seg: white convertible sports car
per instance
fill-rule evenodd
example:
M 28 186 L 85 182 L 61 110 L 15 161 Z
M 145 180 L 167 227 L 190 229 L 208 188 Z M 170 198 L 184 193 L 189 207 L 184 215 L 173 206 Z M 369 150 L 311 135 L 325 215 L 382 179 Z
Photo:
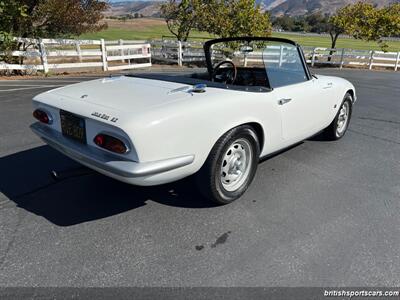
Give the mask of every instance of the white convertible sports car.
M 243 37 L 211 40 L 205 43 L 204 48 L 208 72 L 180 76 L 150 75 L 138 77 L 131 75 L 94 80 L 56 89 L 40 94 L 33 99 L 34 117 L 39 121 L 31 125 L 32 130 L 48 144 L 76 161 L 105 175 L 130 184 L 145 186 L 157 185 L 175 181 L 194 174 L 201 193 L 208 198 L 220 204 L 229 203 L 242 196 L 254 178 L 259 159 L 275 153 L 321 132 L 329 139 L 336 140 L 343 137 L 348 127 L 356 95 L 354 86 L 345 79 L 310 74 L 301 47 L 288 39 Z

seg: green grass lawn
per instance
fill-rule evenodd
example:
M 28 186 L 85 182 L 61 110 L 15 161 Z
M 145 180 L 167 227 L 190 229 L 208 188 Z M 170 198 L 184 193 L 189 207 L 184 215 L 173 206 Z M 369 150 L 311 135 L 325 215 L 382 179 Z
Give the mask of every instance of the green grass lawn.
M 164 36 L 172 36 L 168 29 L 166 25 L 153 25 L 155 26 L 138 29 L 133 28 L 131 29 L 112 27 L 100 32 L 94 33 L 88 33 L 81 36 L 78 38 L 87 39 L 100 39 L 102 38 L 106 40 L 119 40 L 117 39 L 135 40 L 160 39 Z M 193 31 L 191 34 L 192 37 L 198 38 L 202 38 L 206 39 L 212 37 L 207 33 L 203 32 Z
M 331 40 L 330 37 L 318 36 L 304 36 L 275 33 L 274 32 L 273 36 L 291 39 L 294 40 L 301 45 L 304 46 L 321 47 L 330 48 L 331 44 Z M 344 38 L 339 38 L 336 47 L 339 48 L 345 48 L 363 50 L 380 50 L 378 43 L 374 42 L 367 42 L 360 40 Z M 400 42 L 388 42 L 389 47 L 388 51 L 396 52 L 400 51 Z
M 109 28 L 101 32 L 84 34 L 79 38 L 86 39 L 98 39 L 103 38 L 107 40 L 116 40 L 121 39 L 132 40 L 136 40 L 159 39 L 163 36 L 172 36 L 166 25 L 160 20 L 154 20 L 154 24 L 144 26 L 140 26 L 140 21 L 134 21 L 137 23 L 122 23 L 109 25 Z M 303 46 L 324 47 L 328 48 L 332 45 L 329 37 L 319 36 L 303 36 L 278 33 L 273 33 L 273 36 L 286 38 L 294 40 Z M 340 37 L 337 43 L 337 48 L 346 48 L 364 50 L 381 50 L 376 42 L 365 42 L 360 40 L 341 38 Z M 194 31 L 191 35 L 192 39 L 213 38 L 208 33 Z M 389 47 L 388 51 L 396 52 L 400 51 L 400 42 L 388 42 Z

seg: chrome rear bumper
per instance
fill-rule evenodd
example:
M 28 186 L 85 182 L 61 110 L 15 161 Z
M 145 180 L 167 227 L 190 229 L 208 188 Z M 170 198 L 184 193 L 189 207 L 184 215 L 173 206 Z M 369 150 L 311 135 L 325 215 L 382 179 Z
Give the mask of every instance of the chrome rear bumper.
M 191 164 L 194 160 L 194 155 L 190 155 L 163 160 L 141 163 L 128 160 L 124 160 L 117 156 L 106 152 L 89 145 L 84 145 L 64 137 L 62 134 L 38 122 L 36 122 L 30 126 L 31 130 L 41 138 L 46 143 L 60 152 L 77 161 L 89 166 L 92 166 L 114 174 L 120 176 L 128 178 L 141 177 L 158 174 L 179 168 Z

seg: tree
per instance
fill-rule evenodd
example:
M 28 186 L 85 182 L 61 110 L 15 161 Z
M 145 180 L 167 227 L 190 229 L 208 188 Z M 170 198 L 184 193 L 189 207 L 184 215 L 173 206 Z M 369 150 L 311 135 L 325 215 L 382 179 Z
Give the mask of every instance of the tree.
M 18 34 L 18 28 L 20 23 L 24 22 L 24 19 L 28 17 L 27 12 L 27 7 L 17 1 L 13 0 L 9 0 L 5 1 L 0 1 L 0 50 L 3 54 L 0 59 L 8 63 L 17 63 L 18 59 L 12 56 L 11 52 L 16 49 L 18 44 L 13 38 L 14 34 Z
M 161 6 L 161 16 L 165 19 L 168 28 L 171 33 L 180 41 L 186 41 L 190 33 L 196 26 L 201 8 L 203 6 L 202 1 L 198 0 L 170 0 Z
M 99 23 L 103 18 L 103 12 L 108 8 L 108 4 L 104 1 L 100 0 L 6 0 L 0 0 L 0 51 L 7 53 L 2 58 L 7 62 L 18 63 L 23 64 L 23 57 L 18 58 L 14 58 L 9 54 L 14 50 L 25 50 L 31 46 L 38 47 L 28 42 L 16 42 L 13 37 L 32 38 L 48 38 L 67 37 L 79 35 L 86 32 L 103 30 L 108 25 Z
M 273 18 L 272 25 L 277 28 L 281 29 L 285 31 L 293 31 L 294 27 L 294 19 L 291 17 L 287 15 L 283 15 L 283 16 Z
M 371 4 L 366 2 L 359 2 L 353 5 L 348 5 L 338 10 L 338 11 L 330 20 L 330 32 L 332 39 L 332 49 L 336 46 L 337 39 L 340 34 L 345 33 L 357 39 L 368 41 L 375 41 L 379 43 L 381 48 L 385 51 L 388 46 L 382 39 L 382 37 L 396 35 L 400 33 L 400 4 L 394 4 L 387 6 L 389 7 L 378 8 Z
M 200 21 L 198 23 L 198 29 L 214 34 L 221 37 L 250 36 L 269 36 L 272 28 L 268 13 L 262 11 L 260 5 L 256 5 L 255 0 L 215 0 L 213 1 L 208 1 L 207 8 L 202 10 Z
M 260 5 L 256 5 L 255 0 L 226 0 L 224 1 L 215 1 L 221 12 L 214 13 L 214 18 L 207 19 L 203 19 L 206 24 L 207 31 L 216 35 L 223 37 L 246 36 L 267 36 L 271 34 L 271 28 L 272 28 L 268 13 L 262 11 Z
M 294 18 L 293 31 L 298 32 L 306 32 L 310 31 L 310 27 L 306 20 L 307 19 L 303 16 L 298 16 Z
M 355 38 L 361 38 L 361 35 L 358 35 L 357 32 L 365 31 L 367 24 L 371 22 L 375 13 L 375 8 L 372 4 L 364 2 L 357 2 L 356 4 L 350 5 L 345 6 L 341 8 L 329 19 L 328 26 L 328 31 L 330 35 L 331 39 L 331 48 L 336 48 L 337 39 L 341 34 L 345 33 L 351 35 Z
M 339 37 L 339 36 L 345 32 L 345 26 L 346 20 L 339 16 L 340 15 L 336 15 L 331 17 L 328 24 L 327 25 L 327 30 L 330 36 L 331 40 L 331 48 L 336 48 L 336 44 Z
M 178 40 L 186 41 L 191 31 L 195 29 L 208 32 L 221 37 L 244 36 L 265 36 L 270 34 L 271 30 L 271 25 L 268 14 L 262 11 L 260 6 L 255 4 L 255 0 L 206 0 L 202 1 L 198 0 L 183 0 L 181 1 L 171 0 L 162 6 L 162 15 L 165 19 L 171 33 L 176 36 Z
M 6 0 L 0 1 L 0 11 L 1 15 L 0 22 L 0 30 L 20 37 L 53 37 L 51 38 L 79 35 L 85 32 L 101 30 L 105 28 L 106 24 L 98 24 L 103 18 L 103 12 L 108 8 L 108 4 L 101 0 Z
M 381 48 L 385 51 L 387 50 L 388 46 L 384 40 L 382 40 L 382 37 L 400 36 L 400 3 L 394 3 L 383 8 L 378 11 L 378 19 L 376 23 L 376 28 L 378 32 L 373 35 L 373 38 L 376 38 L 380 44 Z
M 107 3 L 99 0 L 65 0 L 61 1 L 57 0 L 46 0 L 40 2 L 36 8 L 33 16 L 32 23 L 37 35 L 50 37 L 80 35 L 86 32 L 90 32 L 102 30 L 107 25 L 98 23 L 104 18 L 103 13 L 108 7 Z
M 400 35 L 400 3 L 394 3 L 383 9 L 384 10 L 384 14 L 387 18 L 386 27 L 388 33 L 389 31 L 389 35 Z
M 308 25 L 309 31 L 315 33 L 320 33 L 329 32 L 329 17 L 328 15 L 324 15 L 319 12 L 305 16 L 305 21 Z
M 23 4 L 18 1 L 12 0 L 8 0 L 6 1 L 0 1 L 0 32 L 11 34 L 15 32 L 18 27 L 18 22 L 22 21 L 24 18 L 28 17 L 27 12 L 27 6 Z

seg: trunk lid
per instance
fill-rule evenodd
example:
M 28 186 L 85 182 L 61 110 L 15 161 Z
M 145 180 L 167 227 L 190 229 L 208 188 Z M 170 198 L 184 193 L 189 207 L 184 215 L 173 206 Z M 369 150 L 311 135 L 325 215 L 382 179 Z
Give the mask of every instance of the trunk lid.
M 184 88 L 190 86 L 183 84 L 149 79 L 137 78 L 121 76 L 122 77 L 113 77 L 84 82 L 64 87 L 57 89 L 51 92 L 57 95 L 78 100 L 119 111 L 124 112 L 136 112 L 150 109 L 157 106 L 164 105 L 181 100 L 185 99 L 190 97 L 190 93 L 185 92 Z M 182 91 L 174 91 L 177 89 L 182 89 Z

